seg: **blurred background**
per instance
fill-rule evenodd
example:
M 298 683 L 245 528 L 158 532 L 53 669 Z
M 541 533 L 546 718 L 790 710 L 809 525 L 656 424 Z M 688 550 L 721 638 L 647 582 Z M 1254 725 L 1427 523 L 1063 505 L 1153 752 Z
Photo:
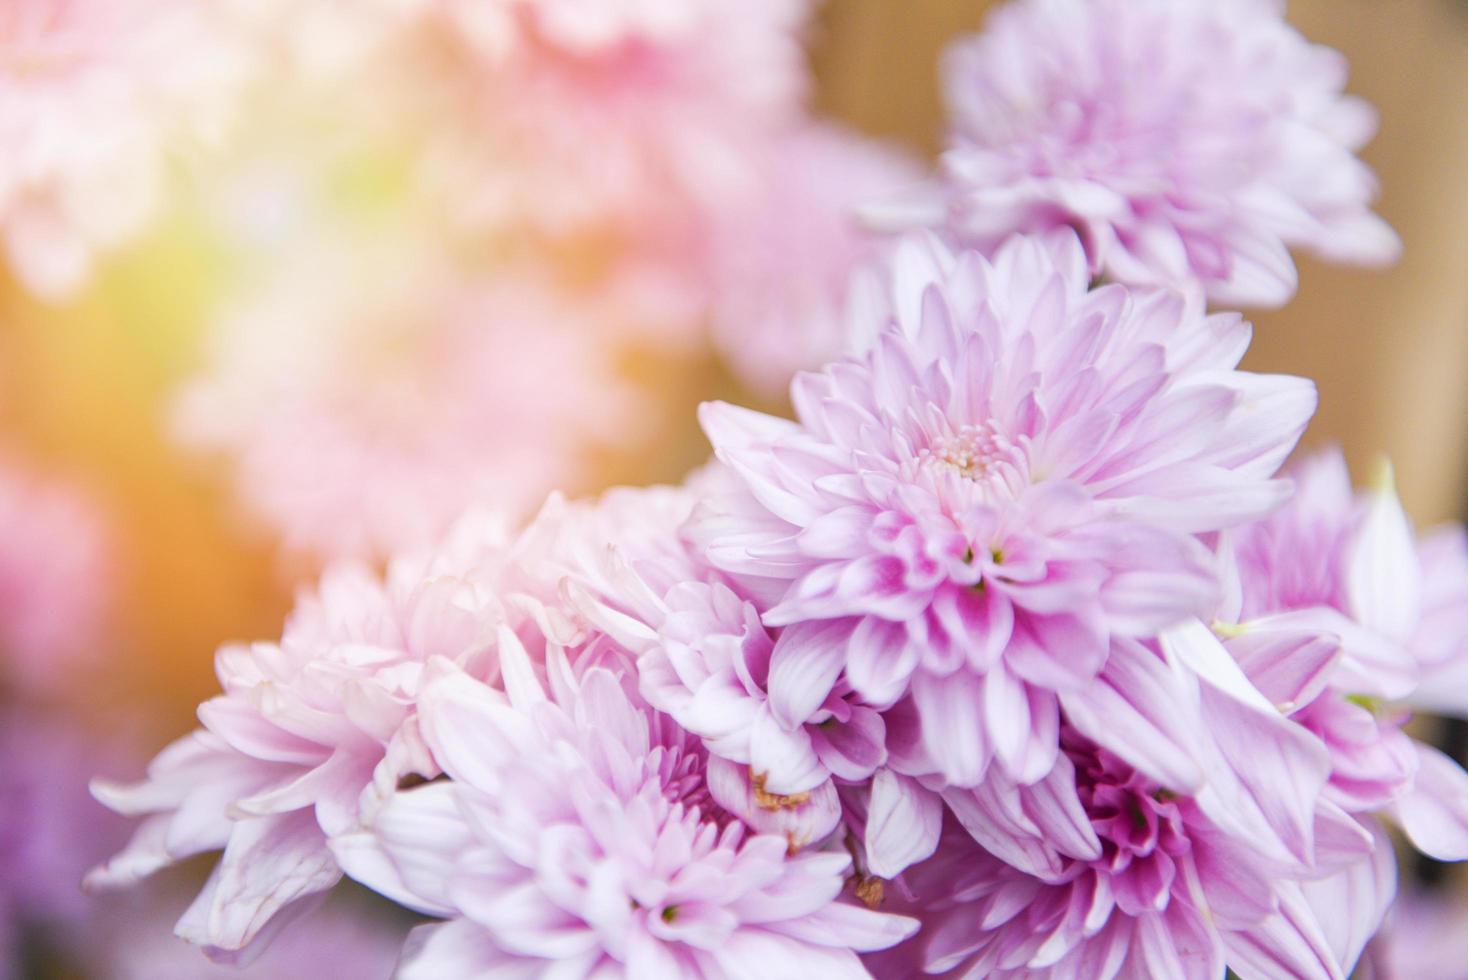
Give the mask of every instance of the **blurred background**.
M 124 733 L 147 753 L 191 726 L 195 705 L 215 692 L 211 655 L 223 640 L 277 637 L 295 590 L 311 579 L 320 557 L 283 547 L 280 531 L 241 504 L 230 460 L 181 448 L 175 419 L 180 390 L 211 363 L 209 327 L 240 279 L 210 222 L 215 212 L 195 183 L 182 206 L 167 209 L 145 235 L 106 257 L 86 289 L 60 302 L 40 300 L 15 280 L 0 284 L 0 445 L 89 497 L 103 518 L 113 584 L 84 714 L 99 732 Z M 1379 211 L 1406 242 L 1403 261 L 1384 272 L 1327 266 L 1299 254 L 1300 294 L 1282 311 L 1250 314 L 1257 328 L 1248 368 L 1307 375 L 1318 382 L 1322 403 L 1306 443 L 1342 443 L 1359 474 L 1377 454 L 1390 453 L 1404 501 L 1421 526 L 1463 515 L 1468 463 L 1468 5 L 1450 0 L 1290 0 L 1290 18 L 1309 38 L 1343 51 L 1351 65 L 1350 90 L 1378 107 L 1382 126 L 1363 155 L 1382 181 Z M 921 166 L 932 162 L 944 134 L 936 65 L 947 42 L 982 25 L 989 3 L 970 0 L 827 0 L 807 36 L 814 112 L 909 153 Z M 692 410 L 709 397 L 780 408 L 780 393 L 727 364 L 708 343 L 669 345 L 643 339 L 626 344 L 619 354 L 625 379 L 652 407 L 637 415 L 638 439 L 588 450 L 588 464 L 565 481 L 574 492 L 616 483 L 675 480 L 708 454 Z M 369 213 L 401 192 L 401 168 L 390 152 L 348 149 L 328 166 L 330 191 Z M 568 263 L 586 261 L 582 242 Z M 363 289 L 376 280 L 358 270 Z M 263 147 L 276 136 L 253 134 Z

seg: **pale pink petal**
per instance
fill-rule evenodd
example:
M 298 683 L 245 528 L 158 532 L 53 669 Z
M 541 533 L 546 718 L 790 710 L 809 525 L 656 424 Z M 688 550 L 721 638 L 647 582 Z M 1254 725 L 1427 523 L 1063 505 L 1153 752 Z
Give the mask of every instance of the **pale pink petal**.
M 893 878 L 909 866 L 930 857 L 937 847 L 942 823 L 943 806 L 938 795 L 922 787 L 914 780 L 884 768 L 878 770 L 873 779 L 864 837 L 869 871 L 883 878 Z
M 1391 806 L 1391 812 L 1411 841 L 1418 849 L 1439 860 L 1456 861 L 1468 859 L 1468 775 L 1460 765 L 1438 750 L 1419 742 L 1413 742 L 1419 766 L 1410 791 Z

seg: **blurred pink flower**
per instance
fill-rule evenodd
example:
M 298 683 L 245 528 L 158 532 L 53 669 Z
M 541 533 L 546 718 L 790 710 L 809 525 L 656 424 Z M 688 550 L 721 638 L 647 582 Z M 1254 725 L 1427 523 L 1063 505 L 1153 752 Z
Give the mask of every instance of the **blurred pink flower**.
M 222 6 L 232 19 L 232 28 L 268 60 L 269 68 L 292 77 L 292 82 L 337 82 L 351 77 L 352 73 L 384 66 L 384 56 L 401 55 L 394 45 L 408 38 L 422 22 L 422 15 L 441 0 L 222 0 Z
M 244 53 L 225 32 L 216 12 L 183 0 L 9 0 L 0 11 L 0 137 L 7 149 L 0 169 L 0 228 L 11 266 L 28 287 L 50 298 L 61 298 L 77 290 L 87 278 L 95 251 L 114 248 L 139 232 L 158 207 L 170 151 L 218 135 L 229 117 L 231 96 L 241 80 Z
M 113 573 L 110 534 L 96 503 L 74 488 L 31 471 L 14 458 L 0 459 L 0 608 L 0 687 L 12 686 L 25 697 L 53 696 L 78 682 L 77 668 L 100 659 L 106 639 L 105 622 L 112 600 Z
M 1421 565 L 1420 616 L 1410 642 L 1412 656 L 1416 663 L 1418 683 L 1410 698 L 1414 708 L 1439 714 L 1468 718 L 1468 533 L 1461 524 L 1454 523 L 1425 531 L 1417 540 L 1416 553 Z
M 64 936 L 81 929 L 88 913 L 88 903 L 79 886 L 86 869 L 125 837 L 125 827 L 87 794 L 87 781 L 100 767 L 106 767 L 111 750 L 52 712 L 32 710 L 12 703 L 0 705 L 0 752 L 6 760 L 6 778 L 0 788 L 0 977 L 21 977 L 21 948 L 27 938 L 51 929 Z
M 1372 941 L 1362 962 L 1358 980 L 1464 980 L 1468 972 L 1468 908 L 1457 889 L 1444 885 L 1437 891 L 1411 891 L 1398 897 L 1381 931 Z
M 728 194 L 707 217 L 713 336 L 716 345 L 743 382 L 763 391 L 779 393 L 798 369 L 814 369 L 838 356 L 843 350 L 843 305 L 853 269 L 877 256 L 876 240 L 857 220 L 857 206 L 919 183 L 917 164 L 890 147 L 833 126 L 808 123 L 771 142 L 764 152 L 752 151 L 759 168 L 745 192 Z
M 234 463 L 239 496 L 252 513 L 278 532 L 286 548 L 327 557 L 374 557 L 428 547 L 468 506 L 488 506 L 523 515 L 554 488 L 582 483 L 588 450 L 635 441 L 639 406 L 629 382 L 617 373 L 614 355 L 620 319 L 633 313 L 572 294 L 523 266 L 483 282 L 456 277 L 448 268 L 383 254 L 362 255 L 348 251 L 306 253 L 276 284 L 225 316 L 215 327 L 208 366 L 181 394 L 175 421 L 181 439 L 192 447 L 225 452 Z
M 1384 468 L 1368 491 L 1355 495 L 1342 454 L 1334 450 L 1305 459 L 1293 471 L 1299 491 L 1277 513 L 1233 533 L 1228 553 L 1237 580 L 1219 616 L 1219 632 L 1240 664 L 1265 694 L 1330 748 L 1334 765 L 1326 797 L 1346 812 L 1391 815 L 1418 849 L 1444 861 L 1468 859 L 1468 772 L 1441 752 L 1407 736 L 1401 729 L 1419 698 L 1428 709 L 1462 715 L 1468 698 L 1462 659 L 1468 652 L 1468 558 L 1461 528 L 1439 530 L 1421 549 Z
M 774 967 L 797 976 L 865 976 L 855 951 L 886 947 L 908 936 L 917 923 L 838 901 L 850 859 L 845 853 L 789 853 L 781 836 L 746 836 L 740 823 L 719 825 L 705 798 L 698 741 L 635 702 L 616 674 L 598 666 L 579 674 L 557 653 L 544 664 L 544 682 L 523 650 L 503 650 L 504 693 L 480 684 L 449 663 L 434 661 L 420 703 L 425 738 L 452 780 L 401 792 L 378 814 L 369 830 L 334 842 L 344 867 L 360 881 L 425 913 L 451 918 L 446 924 L 424 927 L 409 944 L 402 979 L 497 973 L 533 975 L 551 966 L 575 975 L 729 977 L 764 976 Z
M 805 98 L 808 79 L 799 41 L 812 5 L 804 0 L 765 0 L 743 5 L 717 0 L 658 5 L 639 0 L 594 5 L 526 0 L 501 4 L 447 3 L 443 7 L 471 39 L 469 66 L 435 52 L 434 67 L 446 76 L 447 101 L 474 124 L 432 137 L 423 180 L 453 226 L 479 240 L 552 242 L 613 271 L 619 289 L 635 282 L 678 329 L 656 334 L 657 343 L 702 342 L 708 333 L 743 381 L 767 390 L 780 387 L 797 368 L 817 366 L 839 349 L 839 312 L 849 272 L 872 248 L 852 213 L 858 204 L 916 182 L 916 168 L 897 151 L 812 119 Z
M 595 4 L 534 0 L 488 5 L 460 0 L 443 6 L 463 30 L 480 70 L 463 72 L 457 82 L 470 125 L 461 128 L 438 163 L 456 215 L 495 227 L 528 225 L 559 235 L 612 228 L 641 240 L 685 236 L 691 207 L 716 204 L 750 178 L 750 151 L 801 117 L 807 77 L 799 35 L 811 5 L 805 0 L 763 0 L 741 4 L 720 0 L 694 0 L 672 5 L 633 0 Z
M 326 837 L 353 830 L 403 776 L 433 777 L 439 771 L 417 731 L 414 703 L 423 666 L 431 656 L 448 657 L 487 677 L 494 676 L 497 632 L 506 612 L 476 576 L 494 573 L 477 565 L 504 542 L 481 522 L 474 525 L 481 547 L 457 546 L 431 558 L 396 560 L 384 582 L 353 565 L 330 568 L 317 592 L 302 597 L 279 642 L 223 647 L 215 659 L 223 693 L 199 707 L 203 727 L 169 746 L 150 764 L 146 780 L 131 786 L 98 780 L 93 793 L 115 811 L 144 818 L 128 847 L 88 875 L 89 887 L 126 885 L 193 854 L 224 848 L 223 856 L 201 894 L 178 923 L 177 933 L 226 961 L 240 956 L 282 912 L 299 913 L 341 877 Z
M 1134 285 L 1200 282 L 1212 300 L 1230 305 L 1279 306 L 1294 294 L 1298 277 L 1287 247 L 1302 247 L 1330 259 L 1379 265 L 1397 257 L 1399 239 L 1369 208 L 1378 186 L 1370 170 L 1353 155 L 1373 134 L 1376 116 L 1362 101 L 1343 95 L 1346 63 L 1337 52 L 1310 44 L 1284 21 L 1281 0 L 1017 0 L 995 12 L 986 31 L 953 47 L 944 74 L 953 128 L 933 215 L 965 243 L 990 251 L 1011 234 L 1071 225 L 1082 234 L 1091 273 Z
M 696 34 L 718 3 L 701 0 L 671 6 L 658 0 L 606 0 L 592 5 L 581 0 L 511 0 L 490 6 L 470 0 L 417 0 L 422 6 L 439 8 L 488 56 L 507 57 L 517 53 L 515 47 L 542 44 L 549 49 L 571 55 L 599 56 L 621 48 L 665 43 L 674 44 Z M 807 0 L 781 0 L 766 6 L 794 12 L 807 5 Z
M 764 625 L 786 629 L 770 656 L 768 696 L 773 716 L 788 732 L 811 719 L 842 682 L 868 705 L 883 711 L 910 694 L 935 771 L 961 787 L 980 783 L 992 758 L 1022 782 L 1041 778 L 1054 765 L 1058 711 L 1099 719 L 1083 732 L 1125 758 L 1150 748 L 1115 712 L 1145 710 L 1147 694 L 1126 671 L 1098 686 L 1115 638 L 1144 637 L 1213 607 L 1216 589 L 1213 562 L 1194 536 L 1254 518 L 1282 502 L 1289 484 L 1271 478 L 1315 408 L 1314 386 L 1300 379 L 1237 372 L 1250 330 L 1236 315 L 1204 316 L 1196 298 L 1110 286 L 1090 291 L 1081 245 L 1069 234 L 1047 242 L 1016 239 L 990 262 L 972 251 L 954 257 L 933 241 L 909 241 L 893 258 L 889 297 L 873 286 L 853 321 L 875 336 L 871 349 L 794 382 L 795 423 L 720 404 L 704 405 L 701 421 L 727 471 L 730 493 L 715 496 L 690 528 L 711 563 L 736 579 L 765 610 Z M 836 635 L 805 645 L 793 625 L 825 622 Z

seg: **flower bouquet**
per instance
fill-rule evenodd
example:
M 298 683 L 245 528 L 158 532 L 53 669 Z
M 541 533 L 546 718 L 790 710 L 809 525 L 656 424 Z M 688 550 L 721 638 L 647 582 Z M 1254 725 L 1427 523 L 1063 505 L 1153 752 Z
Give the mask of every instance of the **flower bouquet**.
M 329 0 L 224 8 L 245 77 L 268 53 L 323 91 L 356 84 L 366 63 L 429 78 L 427 103 L 473 125 L 428 127 L 405 182 L 451 214 L 434 235 L 387 224 L 375 244 L 313 239 L 282 277 L 229 314 L 177 413 L 189 441 L 234 455 L 245 504 L 289 541 L 328 559 L 275 638 L 218 650 L 219 694 L 198 707 L 200 727 L 160 752 L 139 782 L 94 781 L 96 799 L 139 822 L 130 843 L 87 874 L 89 889 L 128 885 L 197 854 L 223 852 L 175 929 L 218 961 L 246 963 L 276 939 L 301 947 L 325 896 L 347 877 L 414 917 L 395 970 L 402 980 L 505 977 L 754 978 L 1338 978 L 1373 967 L 1369 946 L 1396 898 L 1398 842 L 1444 862 L 1468 859 L 1468 775 L 1410 715 L 1468 716 L 1468 538 L 1461 527 L 1415 532 L 1382 462 L 1356 488 L 1337 450 L 1289 459 L 1317 407 L 1309 379 L 1240 370 L 1252 328 L 1234 309 L 1285 305 L 1298 285 L 1291 248 L 1358 265 L 1391 262 L 1401 246 L 1372 208 L 1376 180 L 1355 154 L 1376 128 L 1370 107 L 1344 93 L 1345 62 L 1288 26 L 1278 0 L 1010 0 L 944 57 L 949 139 L 935 172 L 808 118 L 794 37 L 808 12 L 800 0 L 369 2 L 347 17 Z M 697 413 L 714 458 L 678 483 L 550 498 L 526 520 L 520 508 L 557 481 L 576 488 L 575 445 L 639 429 L 651 410 L 609 366 L 614 346 L 677 350 L 694 331 L 758 391 L 788 390 L 790 417 L 709 400 Z M 38 254 L 35 200 L 0 184 L 0 218 L 22 273 L 55 290 L 84 276 L 90 230 Z M 117 65 L 152 99 L 179 91 Z M 464 270 L 488 250 L 497 255 L 494 281 Z

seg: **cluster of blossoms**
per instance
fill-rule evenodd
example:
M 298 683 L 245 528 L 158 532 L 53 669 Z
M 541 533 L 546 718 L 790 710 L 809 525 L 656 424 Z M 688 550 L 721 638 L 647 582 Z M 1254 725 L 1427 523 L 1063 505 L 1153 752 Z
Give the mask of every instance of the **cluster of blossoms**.
M 717 459 L 679 486 L 616 490 L 584 503 L 554 497 L 524 525 L 472 509 L 437 546 L 406 550 L 381 573 L 343 560 L 300 600 L 277 642 L 224 646 L 215 660 L 223 692 L 199 708 L 200 728 L 160 752 L 139 783 L 96 782 L 98 799 L 141 821 L 130 844 L 88 875 L 92 887 L 129 884 L 181 859 L 223 851 L 177 932 L 223 961 L 246 962 L 347 877 L 426 918 L 404 944 L 398 977 L 893 977 L 1342 979 L 1352 972 L 1396 896 L 1392 829 L 1434 859 L 1468 859 L 1468 772 L 1403 729 L 1411 710 L 1468 715 L 1468 535 L 1457 527 L 1417 537 L 1383 467 L 1358 495 L 1338 454 L 1287 462 L 1317 405 L 1310 381 L 1239 370 L 1252 329 L 1206 301 L 1281 302 L 1293 288 L 1290 243 L 1362 260 L 1386 257 L 1396 242 L 1368 209 L 1372 180 L 1351 154 L 1366 132 L 1361 107 L 1342 98 L 1339 59 L 1304 44 L 1268 0 L 1018 0 L 952 59 L 956 129 L 930 230 L 894 242 L 854 284 L 844 318 L 827 319 L 818 302 L 786 312 L 840 336 L 847 353 L 791 384 L 792 420 L 711 402 L 700 417 Z M 594 16 L 577 4 L 525 1 L 481 11 L 472 4 L 404 4 L 393 17 L 454 32 L 474 52 L 475 76 L 520 78 L 519 103 L 485 110 L 538 160 L 576 172 L 583 190 L 535 217 L 546 236 L 611 220 L 651 161 L 670 206 L 740 202 L 739 152 L 709 132 L 739 115 L 729 106 L 783 98 L 779 50 L 747 51 L 752 24 L 789 24 L 800 4 L 761 3 L 731 19 L 723 4 L 624 3 Z M 405 402 L 439 436 L 491 454 L 503 433 L 475 432 L 473 357 L 457 346 L 433 367 L 464 417 L 446 423 L 382 362 L 381 414 L 394 419 Z M 569 118 L 606 153 L 589 166 L 542 105 L 580 86 L 599 98 Z M 508 152 L 503 177 L 467 210 L 506 211 L 535 169 Z M 672 77 L 698 88 L 740 57 L 739 88 L 691 108 L 683 91 L 646 91 Z M 689 247 L 683 227 L 632 249 L 639 258 Z M 369 501 L 380 488 L 356 465 L 350 476 Z M 1195 62 L 1200 44 L 1218 53 L 1218 71 Z M 778 324 L 756 300 L 739 315 Z M 455 486 L 461 507 L 485 491 Z

